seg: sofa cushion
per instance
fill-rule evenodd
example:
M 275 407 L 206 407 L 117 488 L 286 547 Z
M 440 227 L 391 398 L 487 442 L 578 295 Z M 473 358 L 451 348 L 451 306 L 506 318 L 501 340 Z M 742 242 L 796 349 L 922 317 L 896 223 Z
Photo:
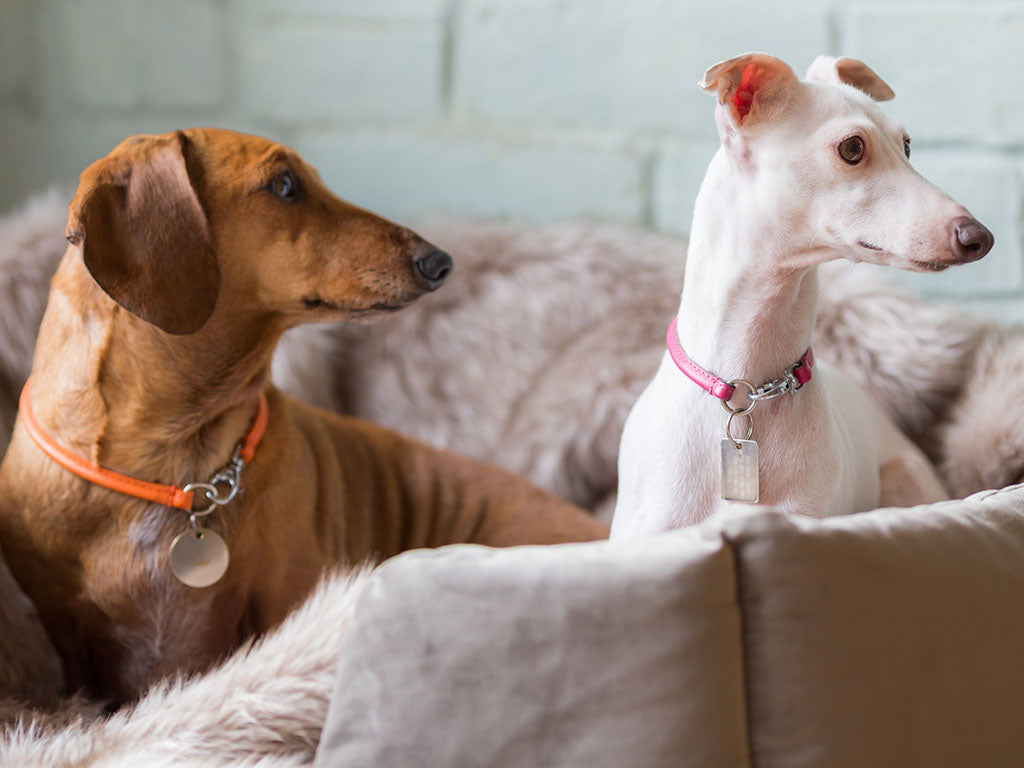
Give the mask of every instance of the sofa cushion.
M 574 766 L 621 768 L 625 766 L 747 766 L 748 751 L 733 560 L 719 533 L 706 529 L 620 545 L 601 543 L 497 550 L 464 545 L 405 554 L 386 563 L 364 593 L 352 624 L 317 761 L 318 766 L 408 765 L 513 767 Z
M 915 509 L 887 510 L 821 521 L 764 515 L 726 522 L 723 527 L 737 554 L 751 725 L 752 763 L 760 768 L 955 766 L 1020 766 L 1024 760 L 1024 490 L 1018 487 Z

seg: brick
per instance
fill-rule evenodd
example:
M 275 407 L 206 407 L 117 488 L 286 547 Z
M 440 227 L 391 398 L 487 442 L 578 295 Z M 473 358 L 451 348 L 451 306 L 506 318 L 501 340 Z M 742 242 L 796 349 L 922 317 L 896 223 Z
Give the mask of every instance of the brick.
M 689 234 L 695 200 L 708 165 L 718 148 L 718 142 L 692 142 L 694 143 L 670 145 L 662 149 L 657 158 L 653 178 L 653 224 L 658 229 L 683 234 Z
M 26 86 L 31 73 L 32 51 L 30 33 L 30 13 L 28 0 L 5 0 L 0 6 L 0 98 L 9 98 Z
M 136 58 L 137 54 L 133 38 L 138 28 L 138 5 L 131 0 L 64 0 L 54 8 L 58 31 L 53 50 L 49 52 L 60 65 L 59 80 L 66 89 L 71 103 L 83 106 L 126 108 L 139 104 L 141 95 Z
M 329 134 L 301 135 L 296 147 L 318 167 L 329 186 L 343 198 L 400 220 L 436 214 L 502 217 L 538 222 L 577 217 L 638 220 L 644 207 L 642 158 L 626 150 L 603 146 L 583 147 L 573 143 L 564 146 L 411 135 Z
M 441 24 L 351 25 L 340 22 L 322 23 L 255 23 L 243 25 L 240 31 L 238 71 L 239 107 L 250 114 L 291 124 L 322 120 L 344 123 L 395 123 L 432 122 L 440 116 L 442 33 Z
M 209 107 L 219 104 L 225 96 L 226 74 L 225 16 L 222 8 L 205 0 L 147 0 L 140 9 L 139 44 L 138 60 L 142 70 L 142 100 L 149 104 L 159 106 Z
M 999 153 L 942 149 L 915 149 L 912 161 L 919 172 L 969 209 L 973 215 L 993 232 L 996 242 L 992 252 L 981 261 L 934 275 L 900 273 L 900 281 L 917 292 L 930 296 L 963 297 L 1002 296 L 1020 291 L 1024 284 L 1020 230 L 1021 190 L 1011 162 Z
M 1020 144 L 1024 139 L 1024 103 L 1016 78 L 1024 32 L 1024 8 L 1001 3 L 943 4 L 917 4 L 907 8 L 892 3 L 867 9 L 848 11 L 840 25 L 843 53 L 861 58 L 891 84 L 897 95 L 894 105 L 915 138 L 930 140 L 980 140 L 1003 144 Z
M 774 4 L 670 2 L 666 0 L 567 0 L 557 3 L 535 0 L 510 3 L 499 0 L 468 0 L 460 6 L 456 38 L 455 104 L 461 117 L 491 122 L 560 127 L 593 127 L 633 132 L 677 132 L 711 141 L 715 135 L 712 114 L 713 100 L 695 85 L 710 65 L 748 50 L 769 50 L 790 62 L 799 71 L 828 46 L 828 12 L 818 4 L 800 3 L 778 7 Z
M 449 4 L 448 0 L 344 0 L 233 0 L 240 15 L 255 13 L 293 17 L 324 17 L 378 21 L 427 21 L 441 19 Z
M 58 32 L 47 53 L 52 71 L 50 87 L 61 89 L 72 104 L 88 108 L 207 107 L 219 104 L 224 98 L 226 77 L 224 9 L 203 0 L 150 0 L 143 4 L 128 0 L 61 0 L 46 9 L 42 27 L 54 25 Z

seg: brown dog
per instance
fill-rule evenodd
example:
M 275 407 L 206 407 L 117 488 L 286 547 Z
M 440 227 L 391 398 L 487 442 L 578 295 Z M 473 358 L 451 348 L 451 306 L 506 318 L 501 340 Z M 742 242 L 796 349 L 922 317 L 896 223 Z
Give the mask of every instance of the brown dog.
M 602 539 L 608 530 L 580 510 L 498 469 L 421 444 L 376 426 L 309 408 L 269 386 L 268 372 L 275 343 L 286 328 L 304 322 L 365 317 L 396 310 L 443 283 L 451 259 L 410 231 L 335 198 L 297 154 L 264 139 L 209 128 L 130 138 L 84 172 L 70 210 L 67 252 L 56 275 L 36 348 L 31 394 L 32 411 L 44 431 L 88 462 L 144 481 L 178 484 L 207 480 L 225 465 L 256 412 L 261 391 L 269 401 L 269 426 L 242 478 L 242 495 L 200 521 L 227 542 L 231 562 L 221 580 L 203 589 L 185 586 L 172 575 L 167 548 L 190 525 L 188 512 L 134 498 L 90 483 L 51 460 L 28 435 L 22 415 L 0 472 L 0 539 L 14 574 L 36 603 L 66 666 L 69 685 L 118 702 L 138 695 L 153 681 L 172 672 L 202 670 L 250 637 L 275 625 L 307 594 L 326 566 L 391 556 L 403 550 L 465 541 L 497 546 Z

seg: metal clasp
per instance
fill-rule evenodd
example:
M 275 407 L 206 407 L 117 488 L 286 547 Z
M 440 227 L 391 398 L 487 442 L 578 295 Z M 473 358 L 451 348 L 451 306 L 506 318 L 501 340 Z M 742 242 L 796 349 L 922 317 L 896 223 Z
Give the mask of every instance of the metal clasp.
M 202 491 L 210 503 L 207 507 L 200 509 L 193 509 L 190 518 L 194 522 L 194 518 L 204 516 L 212 513 L 216 507 L 228 504 L 237 496 L 241 489 L 241 475 L 244 465 L 244 461 L 241 457 L 241 446 L 238 446 L 228 464 L 204 482 L 189 483 L 182 488 L 183 492 Z
M 797 363 L 789 367 L 781 378 L 763 384 L 747 397 L 751 400 L 757 402 L 771 400 L 786 394 L 794 394 L 802 386 L 793 371 L 801 364 Z

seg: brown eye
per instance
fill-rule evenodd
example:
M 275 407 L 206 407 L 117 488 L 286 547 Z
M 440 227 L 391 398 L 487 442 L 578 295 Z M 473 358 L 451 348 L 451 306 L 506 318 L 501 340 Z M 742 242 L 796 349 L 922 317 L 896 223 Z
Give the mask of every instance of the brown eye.
M 845 162 L 849 164 L 854 165 L 860 162 L 864 156 L 865 148 L 864 142 L 862 138 L 858 136 L 852 136 L 843 140 L 838 147 L 838 153 Z
M 272 195 L 285 202 L 296 202 L 299 194 L 299 187 L 298 182 L 294 175 L 289 169 L 275 176 L 268 184 L 266 188 Z
M 910 137 L 906 136 L 903 139 L 903 146 L 905 155 L 909 160 L 911 152 L 911 141 Z

